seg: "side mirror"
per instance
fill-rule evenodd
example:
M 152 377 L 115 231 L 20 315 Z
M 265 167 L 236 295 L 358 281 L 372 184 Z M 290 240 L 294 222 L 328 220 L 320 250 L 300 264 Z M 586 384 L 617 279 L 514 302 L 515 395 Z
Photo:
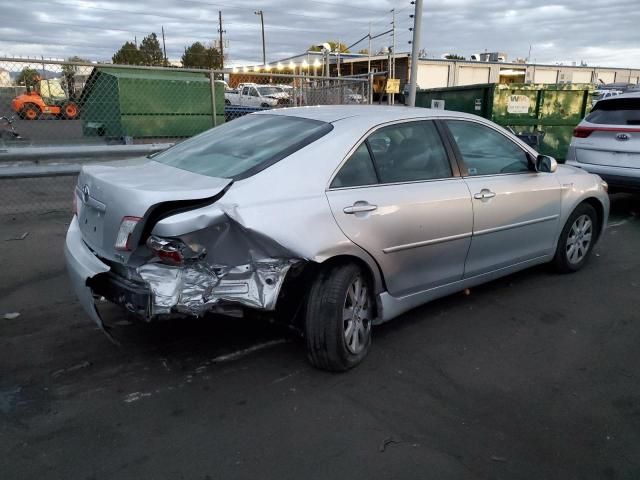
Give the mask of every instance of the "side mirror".
M 546 155 L 538 155 L 535 161 L 535 168 L 537 172 L 550 173 L 554 173 L 557 169 L 557 161 L 553 157 Z

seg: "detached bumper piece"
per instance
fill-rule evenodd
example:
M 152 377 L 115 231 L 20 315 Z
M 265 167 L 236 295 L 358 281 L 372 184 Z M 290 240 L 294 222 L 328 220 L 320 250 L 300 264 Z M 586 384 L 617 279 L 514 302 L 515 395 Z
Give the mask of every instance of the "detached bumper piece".
M 151 293 L 149 288 L 146 284 L 129 280 L 111 272 L 107 272 L 88 279 L 87 284 L 91 289 L 94 295 L 101 296 L 115 304 L 122 306 L 130 312 L 144 318 L 149 318 L 151 309 Z

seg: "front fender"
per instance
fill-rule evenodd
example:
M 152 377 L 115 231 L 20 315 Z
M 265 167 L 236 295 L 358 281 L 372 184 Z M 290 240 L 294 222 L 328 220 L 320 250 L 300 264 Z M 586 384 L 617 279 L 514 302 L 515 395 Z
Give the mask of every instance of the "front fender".
M 578 205 L 586 201 L 592 202 L 595 201 L 602 207 L 602 220 L 600 228 L 600 235 L 605 230 L 608 222 L 610 203 L 608 195 L 603 185 L 602 179 L 598 176 L 587 172 L 581 169 L 565 165 L 559 165 L 556 173 L 559 181 L 562 192 L 561 221 L 559 223 L 558 239 L 565 224 L 569 217 Z

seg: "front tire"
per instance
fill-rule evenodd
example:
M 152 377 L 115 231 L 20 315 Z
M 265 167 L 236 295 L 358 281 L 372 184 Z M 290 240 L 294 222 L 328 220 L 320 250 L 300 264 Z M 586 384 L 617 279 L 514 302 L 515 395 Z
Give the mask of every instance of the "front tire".
M 41 116 L 41 112 L 38 106 L 32 103 L 28 103 L 23 106 L 20 112 L 20 118 L 27 120 L 36 120 Z
M 595 209 L 587 203 L 583 203 L 578 206 L 569 217 L 563 229 L 559 239 L 553 263 L 555 268 L 562 273 L 569 273 L 578 271 L 582 268 L 590 256 L 594 246 L 598 230 L 598 218 Z
M 345 264 L 322 268 L 312 286 L 307 303 L 305 321 L 305 330 L 307 350 L 309 361 L 317 368 L 330 371 L 345 371 L 357 365 L 366 357 L 371 345 L 371 328 L 375 310 L 373 300 L 371 284 L 360 268 L 354 264 Z

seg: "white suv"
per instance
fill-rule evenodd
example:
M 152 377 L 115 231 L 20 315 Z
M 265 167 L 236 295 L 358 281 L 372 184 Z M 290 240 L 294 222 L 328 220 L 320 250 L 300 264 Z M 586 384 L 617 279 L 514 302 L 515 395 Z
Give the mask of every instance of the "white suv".
M 640 92 L 623 94 L 598 101 L 583 121 L 576 127 L 567 155 L 566 163 L 599 175 L 609 184 L 610 190 L 621 191 L 640 191 Z

